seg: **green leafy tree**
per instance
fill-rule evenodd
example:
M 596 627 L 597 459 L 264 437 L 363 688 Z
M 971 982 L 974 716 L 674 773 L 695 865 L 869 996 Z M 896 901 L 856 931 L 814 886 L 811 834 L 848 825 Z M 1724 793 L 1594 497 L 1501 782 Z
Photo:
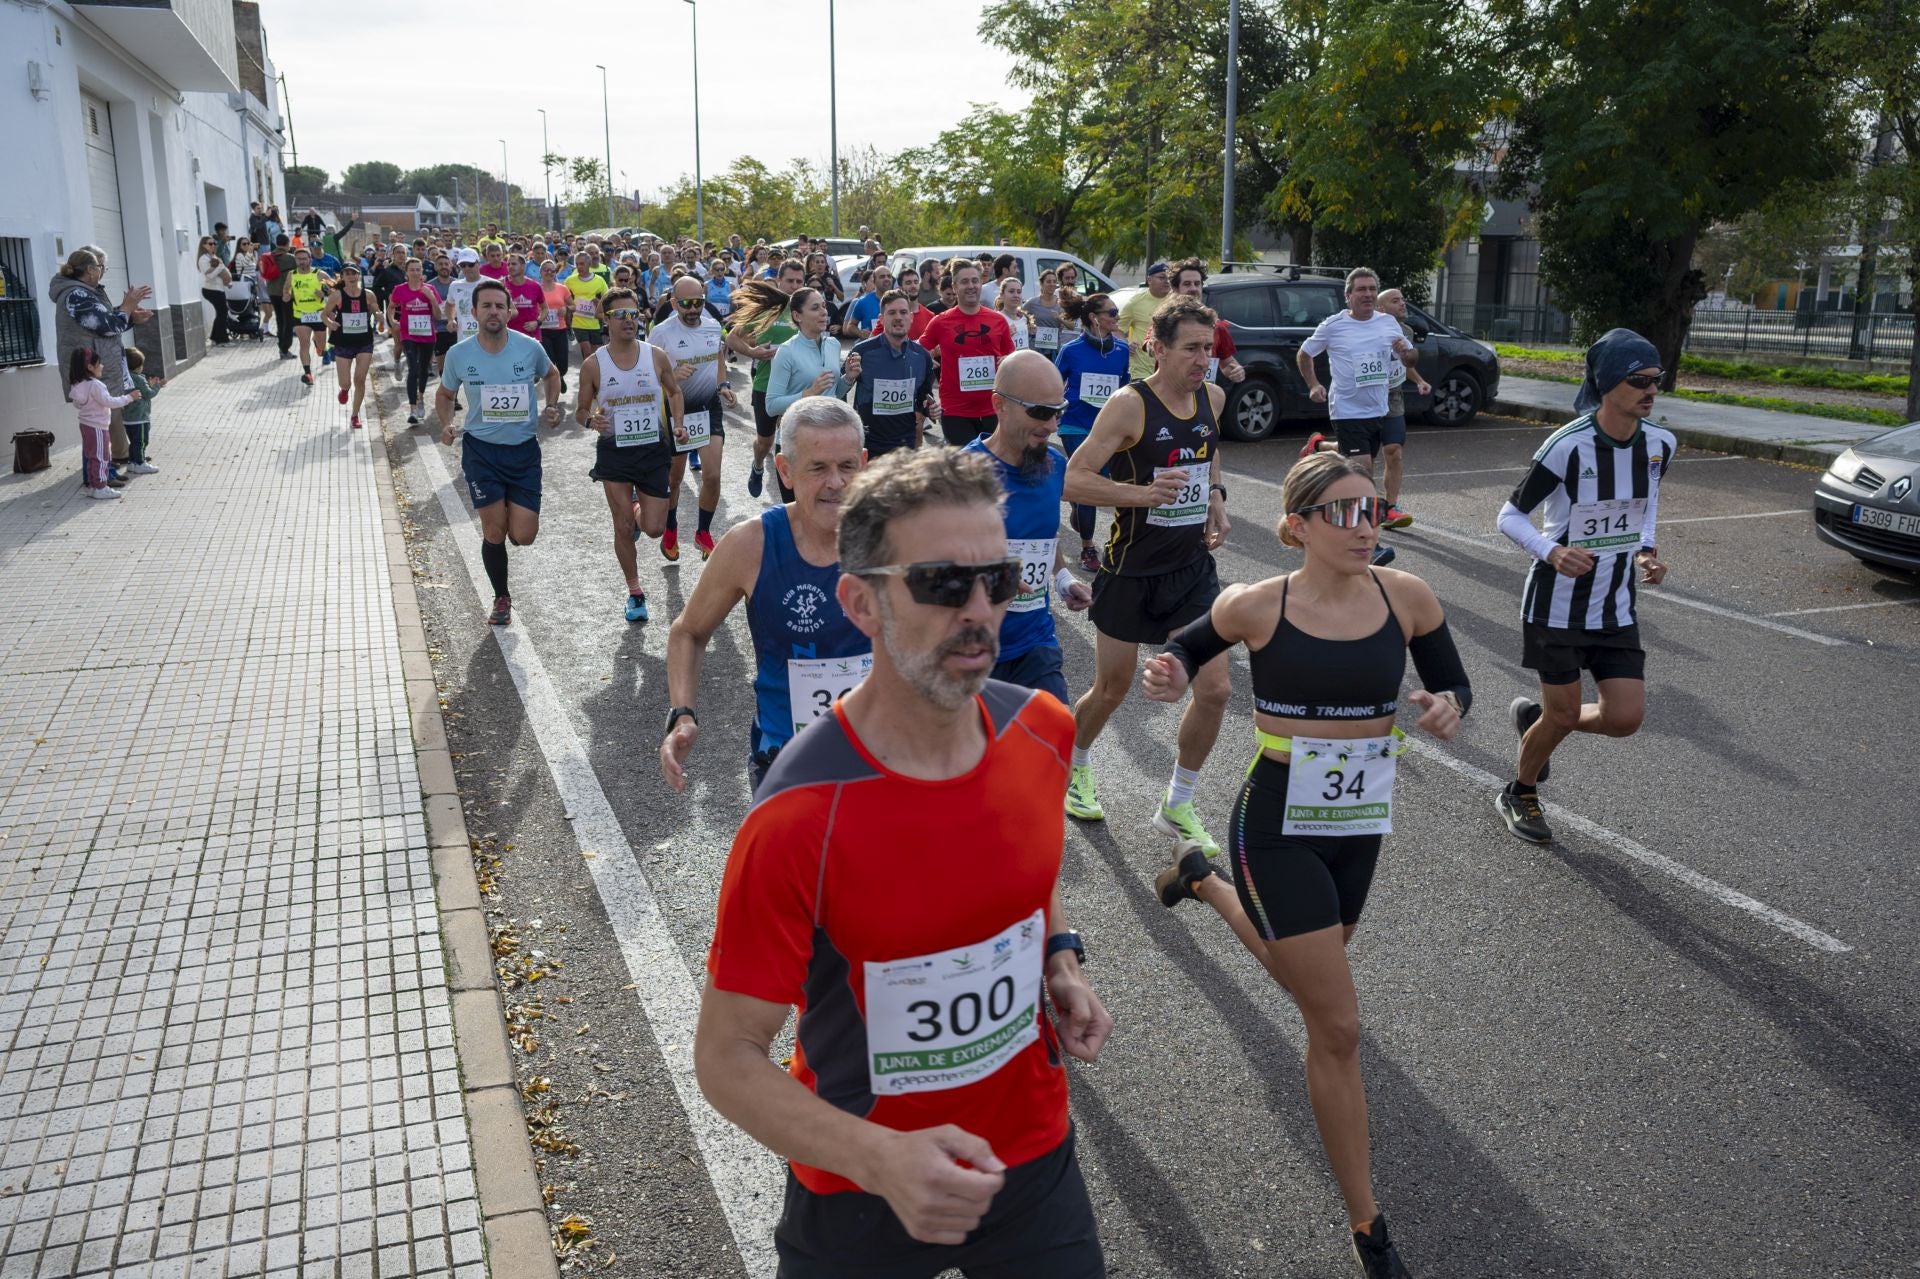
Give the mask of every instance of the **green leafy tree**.
M 401 189 L 411 193 L 450 197 L 457 195 L 471 202 L 482 183 L 494 180 L 485 171 L 469 164 L 440 164 L 407 171 L 396 185 Z
M 399 165 L 382 161 L 369 161 L 354 164 L 348 167 L 342 175 L 340 183 L 342 190 L 357 194 L 390 193 L 400 189 L 403 172 Z
M 285 186 L 289 201 L 305 196 L 319 195 L 329 190 L 330 176 L 328 171 L 315 166 L 300 165 L 287 167 L 285 171 Z
M 1574 0 L 1493 0 L 1512 48 L 1521 101 L 1501 181 L 1507 194 L 1531 193 L 1542 250 L 1542 276 L 1584 336 L 1622 325 L 1644 334 L 1659 350 L 1671 385 L 1695 304 L 1707 291 L 1693 256 L 1706 229 L 1753 211 L 1790 183 L 1820 182 L 1834 175 L 1844 151 L 1836 143 L 1835 88 L 1810 57 L 1817 28 L 1804 5 L 1787 0 L 1645 0 L 1633 6 L 1594 6 Z
M 1488 119 L 1515 106 L 1489 65 L 1490 34 L 1477 10 L 1442 0 L 1363 0 L 1339 9 L 1326 27 L 1316 64 L 1309 74 L 1271 92 L 1259 108 L 1262 127 L 1289 139 L 1286 168 L 1268 198 L 1275 221 L 1314 227 L 1312 260 L 1341 266 L 1367 265 L 1423 303 L 1431 271 L 1447 247 L 1469 232 L 1484 195 L 1459 178 L 1455 159 L 1474 152 Z

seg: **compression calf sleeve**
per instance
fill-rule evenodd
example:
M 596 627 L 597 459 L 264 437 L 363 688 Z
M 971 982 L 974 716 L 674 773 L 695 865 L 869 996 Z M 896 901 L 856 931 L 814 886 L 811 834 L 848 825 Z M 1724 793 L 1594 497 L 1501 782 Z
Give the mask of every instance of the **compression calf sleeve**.
M 1196 676 L 1200 667 L 1231 648 L 1232 644 L 1219 636 L 1213 626 L 1210 611 L 1172 635 L 1164 650 L 1183 665 L 1190 680 Z
M 1472 696 L 1469 680 L 1450 634 L 1449 624 L 1444 621 L 1433 631 L 1414 636 L 1407 646 L 1424 688 L 1433 693 L 1452 692 L 1458 700 L 1463 715 L 1471 708 Z
M 508 595 L 508 556 L 505 544 L 482 540 L 482 559 L 487 575 L 497 597 Z

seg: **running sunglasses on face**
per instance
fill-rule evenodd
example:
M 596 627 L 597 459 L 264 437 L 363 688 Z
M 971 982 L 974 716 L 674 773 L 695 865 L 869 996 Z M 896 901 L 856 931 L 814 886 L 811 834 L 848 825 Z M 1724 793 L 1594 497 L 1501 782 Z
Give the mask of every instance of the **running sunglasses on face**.
M 1321 511 L 1326 522 L 1335 527 L 1349 529 L 1360 527 L 1363 522 L 1376 527 L 1381 523 L 1387 509 L 1384 500 L 1371 496 L 1359 498 L 1343 498 L 1306 507 L 1294 512 L 1305 517 L 1316 511 Z
M 1028 416 L 1035 421 L 1049 421 L 1062 415 L 1069 406 L 1065 403 L 1039 403 L 1027 401 L 1004 393 L 995 392 L 999 397 L 1024 407 Z
M 1657 373 L 1655 374 L 1638 374 L 1626 376 L 1623 380 L 1627 385 L 1635 389 L 1644 390 L 1656 386 L 1663 374 Z
M 637 319 L 641 313 L 637 308 L 615 308 L 607 310 L 605 314 L 610 318 Z
M 705 305 L 705 299 L 701 298 L 689 298 L 685 299 L 677 299 L 674 304 L 683 309 L 696 309 Z
M 875 567 L 860 571 L 856 576 L 898 576 L 903 578 L 910 595 L 917 603 L 953 609 L 963 607 L 971 597 L 976 580 L 985 583 L 989 603 L 997 605 L 1011 600 L 1017 592 L 1021 573 L 1021 561 L 1008 560 L 989 564 L 970 565 L 941 561 Z

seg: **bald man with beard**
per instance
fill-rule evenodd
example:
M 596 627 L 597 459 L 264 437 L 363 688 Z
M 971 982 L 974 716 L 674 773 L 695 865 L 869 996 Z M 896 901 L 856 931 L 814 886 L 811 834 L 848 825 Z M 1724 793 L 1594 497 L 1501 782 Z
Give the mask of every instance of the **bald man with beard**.
M 991 678 L 1053 694 L 1064 704 L 1069 704 L 1060 647 L 1049 605 L 1055 590 L 1070 611 L 1081 612 L 1093 602 L 1090 588 L 1071 575 L 1058 539 L 1067 457 L 1051 444 L 1056 422 L 1066 406 L 1062 375 L 1047 357 L 1031 350 L 1014 352 L 999 364 L 993 386 L 996 429 L 969 442 L 964 450 L 981 454 L 993 463 L 1006 496 L 1003 515 L 1010 554 L 1021 561 L 1021 584 L 1001 623 L 999 656 Z

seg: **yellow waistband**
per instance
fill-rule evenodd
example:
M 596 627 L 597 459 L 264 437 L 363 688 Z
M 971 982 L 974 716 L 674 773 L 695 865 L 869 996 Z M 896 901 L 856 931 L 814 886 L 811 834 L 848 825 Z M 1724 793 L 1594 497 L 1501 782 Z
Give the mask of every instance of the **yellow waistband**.
M 1256 726 L 1255 731 L 1256 743 L 1260 750 L 1279 750 L 1291 754 L 1293 749 L 1293 738 L 1267 733 Z M 1387 753 L 1394 756 L 1404 754 L 1410 747 L 1406 742 L 1406 734 L 1397 726 L 1390 730 L 1389 736 L 1399 741 L 1401 745 Z

